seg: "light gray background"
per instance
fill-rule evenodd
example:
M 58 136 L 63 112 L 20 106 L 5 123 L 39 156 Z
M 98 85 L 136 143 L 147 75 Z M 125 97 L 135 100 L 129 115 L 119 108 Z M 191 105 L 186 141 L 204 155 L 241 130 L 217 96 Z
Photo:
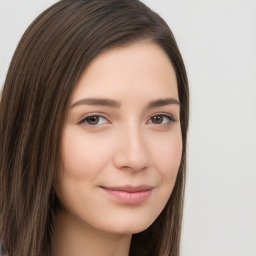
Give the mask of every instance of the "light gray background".
M 146 4 L 159 13 L 167 22 L 174 33 L 183 56 L 187 68 L 191 91 L 191 119 L 189 137 L 188 181 L 186 192 L 185 213 L 182 246 L 182 256 L 256 256 L 256 110 L 256 0 L 143 0 Z M 26 28 L 39 13 L 56 1 L 52 0 L 0 0 L 0 83 L 2 87 L 11 57 L 21 36 Z

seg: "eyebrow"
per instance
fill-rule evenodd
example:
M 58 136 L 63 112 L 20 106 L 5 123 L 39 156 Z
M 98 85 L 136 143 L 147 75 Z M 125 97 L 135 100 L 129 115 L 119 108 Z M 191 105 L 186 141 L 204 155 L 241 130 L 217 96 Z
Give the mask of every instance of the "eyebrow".
M 74 106 L 85 105 L 93 105 L 106 106 L 116 108 L 120 108 L 121 104 L 120 102 L 109 99 L 99 98 L 86 98 L 88 99 L 83 99 L 78 101 L 73 104 L 72 104 L 71 108 L 76 107 Z
M 80 105 L 89 105 L 106 106 L 114 108 L 120 108 L 121 106 L 121 102 L 110 99 L 100 98 L 89 98 L 85 99 L 82 99 L 72 104 L 71 108 L 73 108 Z M 180 105 L 180 103 L 177 99 L 171 98 L 168 98 L 164 99 L 158 99 L 151 102 L 146 106 L 146 109 L 148 109 L 163 106 L 173 104 Z
M 149 108 L 147 109 L 163 106 L 173 104 L 180 105 L 180 103 L 177 99 L 171 98 L 167 98 L 165 99 L 161 99 L 155 100 L 149 103 L 146 108 Z

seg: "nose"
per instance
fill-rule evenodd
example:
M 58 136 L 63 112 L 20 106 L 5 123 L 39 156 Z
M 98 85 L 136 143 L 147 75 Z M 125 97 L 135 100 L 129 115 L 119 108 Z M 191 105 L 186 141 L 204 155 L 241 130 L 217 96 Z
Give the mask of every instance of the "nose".
M 145 137 L 142 131 L 137 127 L 131 127 L 121 132 L 117 137 L 117 144 L 116 151 L 114 154 L 114 164 L 118 169 L 134 171 L 140 171 L 145 169 L 149 166 L 150 162 L 150 158 L 148 153 L 149 151 L 147 146 Z

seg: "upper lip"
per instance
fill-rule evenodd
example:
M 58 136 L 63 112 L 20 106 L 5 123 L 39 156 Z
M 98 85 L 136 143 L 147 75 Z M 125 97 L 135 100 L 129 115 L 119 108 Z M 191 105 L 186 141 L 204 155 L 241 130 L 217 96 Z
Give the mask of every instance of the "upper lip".
M 109 187 L 103 186 L 101 187 L 103 188 L 111 190 L 121 191 L 128 192 L 136 192 L 152 190 L 155 187 L 148 185 L 146 185 L 142 184 L 144 185 L 135 186 L 131 185 L 119 186 L 113 186 Z

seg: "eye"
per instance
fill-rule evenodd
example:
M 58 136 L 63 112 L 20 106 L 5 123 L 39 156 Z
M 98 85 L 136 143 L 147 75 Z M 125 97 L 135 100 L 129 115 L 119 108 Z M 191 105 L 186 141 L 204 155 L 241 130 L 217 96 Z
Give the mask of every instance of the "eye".
M 162 114 L 158 114 L 153 116 L 149 119 L 149 123 L 158 125 L 162 125 L 170 123 L 175 121 L 175 119 L 170 115 Z
M 83 124 L 91 126 L 95 126 L 109 123 L 107 119 L 105 117 L 98 115 L 91 115 L 89 116 L 88 116 L 81 120 L 80 123 Z

